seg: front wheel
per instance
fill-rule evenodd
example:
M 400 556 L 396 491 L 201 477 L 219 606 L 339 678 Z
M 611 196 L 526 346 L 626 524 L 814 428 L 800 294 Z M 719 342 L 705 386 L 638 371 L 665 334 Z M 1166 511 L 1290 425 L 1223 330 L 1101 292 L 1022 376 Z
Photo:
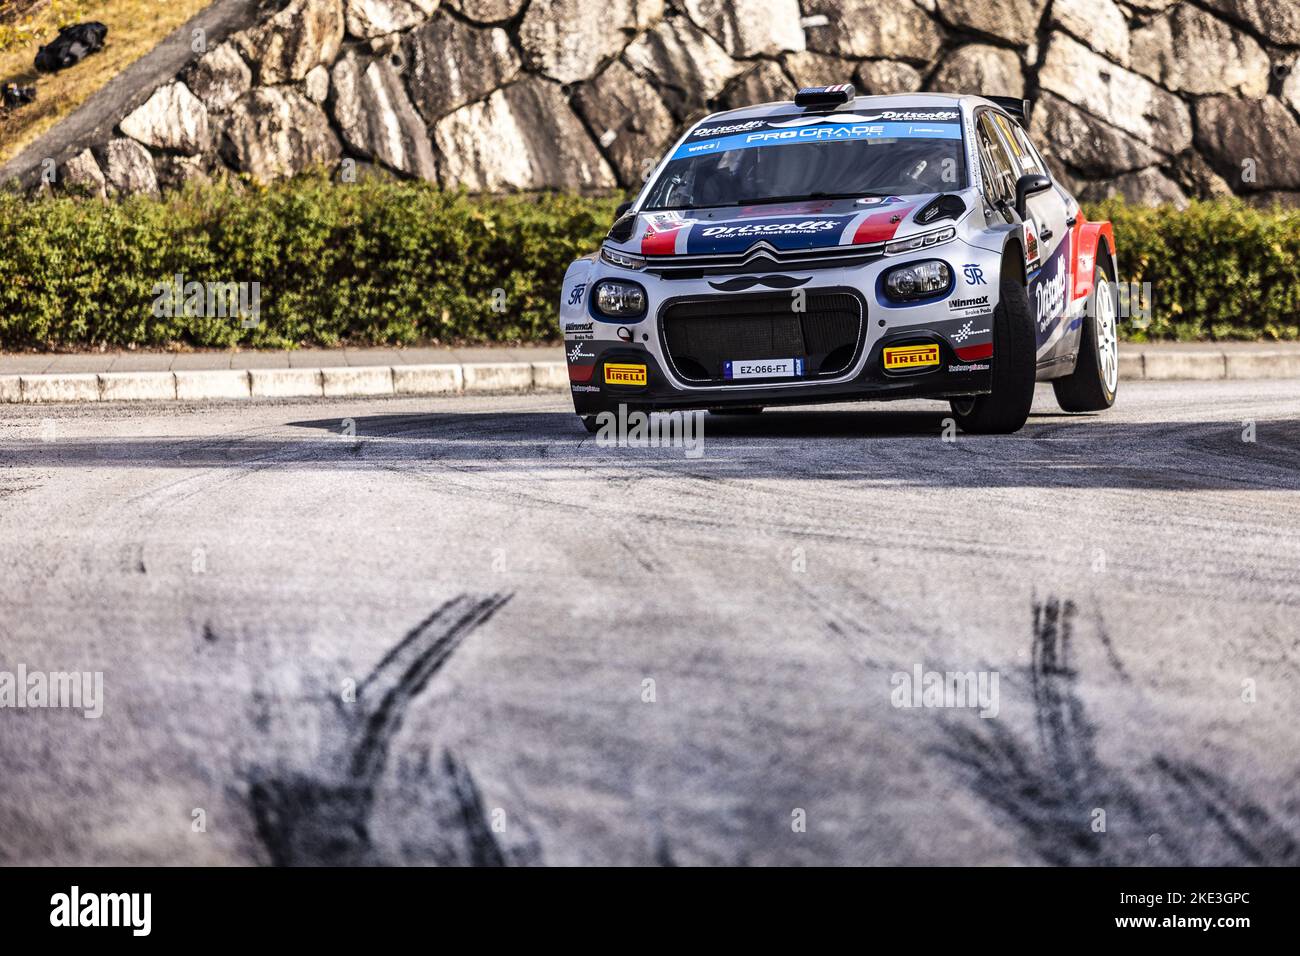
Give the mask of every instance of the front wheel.
M 951 400 L 953 417 L 964 432 L 979 434 L 1011 434 L 1022 428 L 1028 417 L 1032 405 L 1036 372 L 1035 320 L 1030 307 L 1026 289 L 1016 276 L 1004 270 L 1001 278 L 999 299 L 993 318 L 992 390 L 990 394 Z
M 1101 411 L 1112 406 L 1116 398 L 1118 381 L 1117 312 L 1114 269 L 1108 256 L 1103 256 L 1104 249 L 1099 246 L 1093 281 L 1093 288 L 1085 310 L 1076 366 L 1072 374 L 1052 381 L 1058 405 L 1066 412 Z

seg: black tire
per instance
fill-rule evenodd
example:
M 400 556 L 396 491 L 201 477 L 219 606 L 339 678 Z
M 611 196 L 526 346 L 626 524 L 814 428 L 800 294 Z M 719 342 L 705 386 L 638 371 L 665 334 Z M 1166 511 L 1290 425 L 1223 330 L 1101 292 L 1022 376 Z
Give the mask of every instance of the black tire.
M 1011 434 L 1022 428 L 1028 417 L 1033 399 L 1036 370 L 1035 320 L 1029 304 L 1026 288 L 1016 273 L 1004 264 L 1000 285 L 999 299 L 993 318 L 992 390 L 989 394 L 951 401 L 952 414 L 963 431 L 978 434 Z
M 750 416 L 760 414 L 763 410 L 763 406 L 747 406 L 743 407 L 728 407 L 708 408 L 709 415 L 745 415 Z
M 587 432 L 593 434 L 597 432 L 599 427 L 596 415 L 585 415 L 580 417 L 580 421 Z
M 1104 246 L 1099 246 L 1093 279 L 1093 288 L 1088 299 L 1075 369 L 1070 375 L 1052 381 L 1057 401 L 1062 410 L 1069 412 L 1102 411 L 1112 406 L 1116 398 L 1118 382 L 1117 318 L 1117 304 L 1114 292 L 1114 266 Z

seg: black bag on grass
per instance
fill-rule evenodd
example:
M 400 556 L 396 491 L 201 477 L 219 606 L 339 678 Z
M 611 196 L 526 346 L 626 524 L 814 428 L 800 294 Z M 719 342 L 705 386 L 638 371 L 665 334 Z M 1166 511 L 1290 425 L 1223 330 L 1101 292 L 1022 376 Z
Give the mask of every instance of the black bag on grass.
M 36 97 L 36 86 L 20 86 L 13 84 L 6 84 L 0 97 L 3 106 L 8 109 L 14 109 L 34 101 Z
M 35 67 L 39 72 L 54 72 L 77 64 L 88 55 L 101 49 L 108 30 L 107 26 L 98 22 L 90 22 L 63 27 L 53 42 L 40 48 L 35 58 Z

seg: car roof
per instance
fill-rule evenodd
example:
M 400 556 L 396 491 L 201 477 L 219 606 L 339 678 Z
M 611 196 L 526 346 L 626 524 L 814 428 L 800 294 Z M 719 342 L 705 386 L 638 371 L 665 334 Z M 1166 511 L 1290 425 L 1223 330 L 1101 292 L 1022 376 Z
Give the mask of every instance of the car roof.
M 981 96 L 969 94 L 934 93 L 909 93 L 859 96 L 833 109 L 836 113 L 856 110 L 911 109 L 972 108 L 976 105 L 986 105 L 1001 109 L 995 104 Z M 701 119 L 700 123 L 716 121 L 720 119 L 751 119 L 786 114 L 792 111 L 804 112 L 804 108 L 796 106 L 792 99 L 753 105 L 711 114 Z

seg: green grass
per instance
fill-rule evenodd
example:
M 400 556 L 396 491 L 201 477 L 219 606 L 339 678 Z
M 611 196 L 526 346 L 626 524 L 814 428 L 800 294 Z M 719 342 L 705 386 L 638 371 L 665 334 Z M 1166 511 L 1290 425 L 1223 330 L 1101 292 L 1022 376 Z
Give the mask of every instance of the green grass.
M 157 45 L 168 34 L 208 5 L 211 0 L 48 0 L 36 4 L 21 0 L 0 8 L 0 82 L 37 86 L 37 101 L 9 112 L 0 110 L 0 163 L 6 162 L 75 109 L 122 70 Z M 60 26 L 94 19 L 106 24 L 109 29 L 104 48 L 73 67 L 53 74 L 39 74 L 32 65 L 39 46 L 53 41 Z M 3 16 L 7 9 L 14 15 L 10 18 Z

